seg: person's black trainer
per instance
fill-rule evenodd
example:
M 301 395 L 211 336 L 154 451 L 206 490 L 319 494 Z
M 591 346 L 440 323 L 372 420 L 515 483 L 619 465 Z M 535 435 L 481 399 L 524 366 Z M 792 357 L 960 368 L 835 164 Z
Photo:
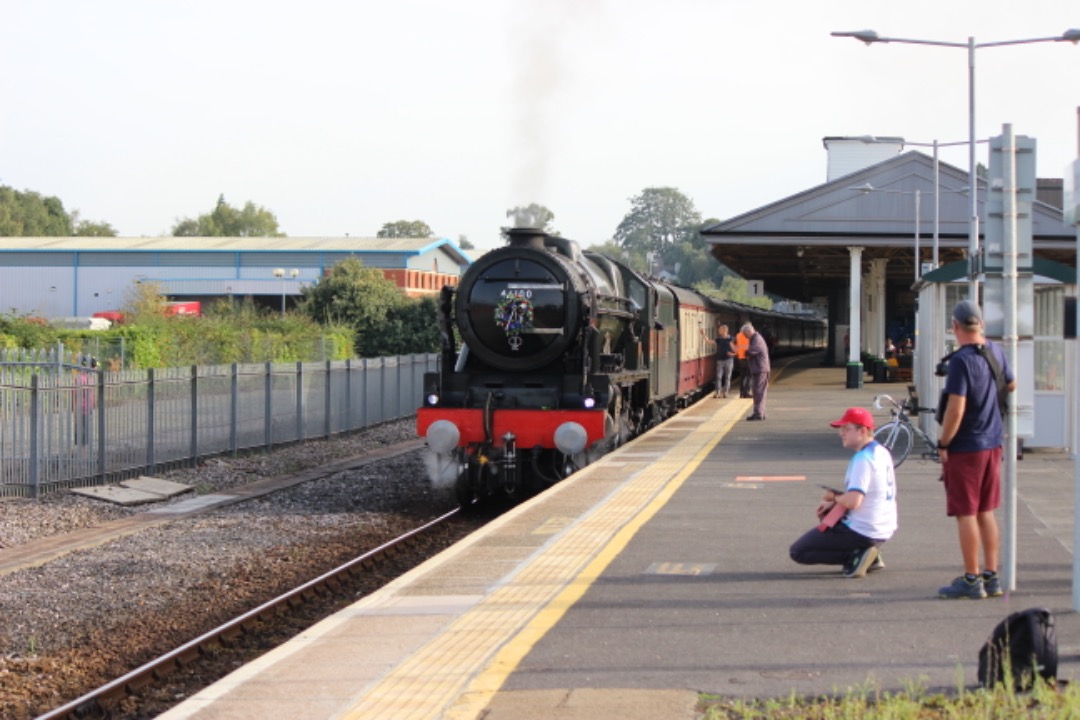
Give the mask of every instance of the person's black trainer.
M 974 581 L 970 581 L 962 575 L 954 579 L 951 584 L 940 588 L 938 592 L 938 597 L 946 599 L 985 599 L 987 595 L 982 578 L 977 576 Z
M 990 597 L 999 597 L 1004 595 L 1004 592 L 999 575 L 995 573 L 989 575 L 984 572 L 982 579 L 986 595 Z
M 845 566 L 843 572 L 844 577 L 851 578 L 857 578 L 865 576 L 869 568 L 879 555 L 876 547 L 871 546 L 867 548 L 854 551 L 849 561 Z

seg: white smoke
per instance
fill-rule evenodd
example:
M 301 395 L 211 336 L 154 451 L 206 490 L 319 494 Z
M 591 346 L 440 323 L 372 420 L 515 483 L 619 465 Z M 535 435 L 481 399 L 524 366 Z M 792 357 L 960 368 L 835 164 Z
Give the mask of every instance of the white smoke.
M 549 161 L 553 153 L 553 142 L 558 133 L 560 120 L 564 123 L 572 114 L 567 111 L 564 86 L 573 76 L 573 60 L 576 44 L 589 41 L 581 36 L 597 27 L 585 21 L 603 15 L 604 0 L 536 0 L 512 4 L 511 56 L 514 72 L 513 82 L 516 93 L 514 107 L 514 154 L 518 161 L 512 186 L 513 196 L 527 202 L 544 202 L 549 176 Z M 535 227 L 528 223 L 517 227 Z
M 453 488 L 459 474 L 459 464 L 452 455 L 439 455 L 429 449 L 424 452 L 423 457 L 428 476 L 433 488 L 438 489 Z

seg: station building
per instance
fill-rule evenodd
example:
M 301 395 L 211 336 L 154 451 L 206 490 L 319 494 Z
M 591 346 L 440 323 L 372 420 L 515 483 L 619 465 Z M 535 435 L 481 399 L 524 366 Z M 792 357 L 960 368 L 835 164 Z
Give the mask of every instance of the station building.
M 860 380 L 849 387 L 861 386 L 860 357 L 883 357 L 886 338 L 912 340 L 915 348 L 910 386 L 924 405 L 934 405 L 943 381 L 933 373 L 937 362 L 955 343 L 948 320 L 953 303 L 967 295 L 970 202 L 969 173 L 906 146 L 902 137 L 824 137 L 828 160 L 825 182 L 705 228 L 702 233 L 711 245 L 713 256 L 769 292 L 829 308 L 830 335 L 827 362 L 858 370 Z M 1063 184 L 1060 179 L 1036 179 L 1034 188 L 1023 196 L 1023 219 L 1029 231 L 1018 254 L 1022 275 L 1017 366 L 1019 436 L 1027 447 L 1071 447 L 1080 421 L 1077 416 L 1076 279 L 1077 228 L 1065 222 Z M 976 276 L 987 321 L 987 336 L 1002 338 L 1001 296 L 988 272 Z M 995 220 L 994 189 L 983 177 L 976 179 L 979 247 L 986 250 L 988 219 Z M 882 392 L 906 393 L 903 387 Z

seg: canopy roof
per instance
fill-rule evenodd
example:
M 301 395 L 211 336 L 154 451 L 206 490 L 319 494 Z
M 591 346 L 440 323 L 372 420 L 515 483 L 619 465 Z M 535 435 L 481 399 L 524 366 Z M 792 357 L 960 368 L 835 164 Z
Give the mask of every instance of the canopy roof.
M 916 196 L 919 202 L 918 225 L 921 262 L 931 262 L 933 247 L 935 191 L 933 158 L 918 151 L 911 151 L 708 227 L 701 232 L 712 245 L 712 255 L 745 277 L 763 281 L 766 291 L 802 301 L 830 294 L 840 282 L 846 288 L 850 272 L 849 246 L 863 247 L 862 261 L 887 258 L 887 280 L 893 291 L 910 287 L 915 281 Z M 941 161 L 939 165 L 940 205 L 938 238 L 939 266 L 964 259 L 968 251 L 968 173 Z M 1064 224 L 1061 209 L 1036 200 L 1031 204 L 1034 254 L 1074 267 L 1076 263 L 1076 229 Z M 985 183 L 980 180 L 978 209 L 981 227 L 985 226 Z

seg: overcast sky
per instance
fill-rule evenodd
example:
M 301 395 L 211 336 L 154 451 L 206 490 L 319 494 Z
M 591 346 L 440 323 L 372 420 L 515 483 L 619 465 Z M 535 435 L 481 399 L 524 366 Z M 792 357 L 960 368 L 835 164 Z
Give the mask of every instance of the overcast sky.
M 478 248 L 495 247 L 509 207 L 537 202 L 553 210 L 558 231 L 587 245 L 610 239 L 637 194 L 647 187 L 675 187 L 691 198 L 704 218 L 729 218 L 825 181 L 824 136 L 891 135 L 918 142 L 968 139 L 967 49 L 900 44 L 866 44 L 829 35 L 832 30 L 874 29 L 882 36 L 966 43 L 1056 36 L 1080 24 L 1080 3 L 1063 0 L 820 0 L 304 0 L 0 0 L 0 184 L 57 197 L 84 219 L 110 223 L 122 236 L 167 235 L 177 220 L 210 212 L 221 193 L 235 207 L 250 201 L 273 212 L 287 235 L 370 237 L 387 221 L 424 220 L 439 237 L 467 236 Z M 1077 107 L 1080 103 L 1080 48 L 1068 42 L 979 49 L 976 54 L 977 135 L 997 135 L 1005 122 L 1038 141 L 1038 176 L 1059 178 L 1077 154 Z M 966 170 L 966 148 L 943 151 L 942 158 Z

